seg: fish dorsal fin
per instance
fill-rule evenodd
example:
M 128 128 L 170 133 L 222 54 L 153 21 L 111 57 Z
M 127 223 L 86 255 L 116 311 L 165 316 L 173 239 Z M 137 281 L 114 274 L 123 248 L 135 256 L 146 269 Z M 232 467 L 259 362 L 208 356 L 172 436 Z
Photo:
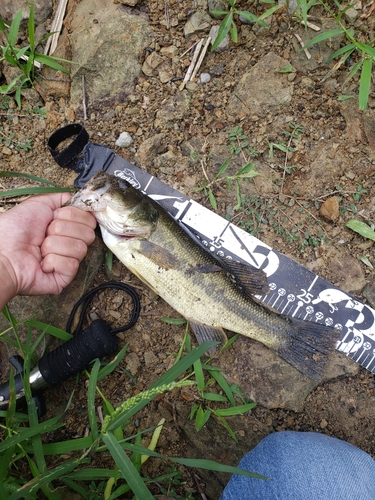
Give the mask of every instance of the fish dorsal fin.
M 262 270 L 251 265 L 240 262 L 229 260 L 222 260 L 222 266 L 227 272 L 230 279 L 237 288 L 248 297 L 252 298 L 252 295 L 264 295 L 270 292 L 266 273 Z
M 140 240 L 139 252 L 143 255 L 149 259 L 158 266 L 166 270 L 171 269 L 176 269 L 180 266 L 180 261 L 171 253 L 166 249 L 146 239 Z
M 222 347 L 227 341 L 227 337 L 223 329 L 219 327 L 215 327 L 192 321 L 189 321 L 190 327 L 193 332 L 194 333 L 199 344 L 208 341 L 213 341 L 211 340 L 219 341 Z M 215 355 L 217 348 L 215 345 L 206 352 L 211 356 Z

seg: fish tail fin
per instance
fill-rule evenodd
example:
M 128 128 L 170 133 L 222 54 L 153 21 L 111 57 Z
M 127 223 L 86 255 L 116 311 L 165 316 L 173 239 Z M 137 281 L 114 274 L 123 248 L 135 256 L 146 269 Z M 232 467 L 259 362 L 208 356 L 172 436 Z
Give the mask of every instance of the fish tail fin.
M 277 350 L 278 355 L 295 367 L 301 372 L 316 381 L 321 381 L 324 374 L 325 365 L 328 357 L 335 349 L 340 332 L 334 328 L 307 321 L 296 319 L 289 319 L 292 327 L 290 344 Z

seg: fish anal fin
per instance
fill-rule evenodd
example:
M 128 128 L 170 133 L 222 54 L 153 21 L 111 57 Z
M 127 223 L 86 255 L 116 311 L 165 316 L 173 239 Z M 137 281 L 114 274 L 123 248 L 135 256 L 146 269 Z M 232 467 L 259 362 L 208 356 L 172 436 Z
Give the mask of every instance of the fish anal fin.
M 145 256 L 153 262 L 158 266 L 166 270 L 171 269 L 175 269 L 179 267 L 180 261 L 170 252 L 166 249 L 146 239 L 140 240 L 139 252 Z
M 329 356 L 335 349 L 340 335 L 339 331 L 331 327 L 307 321 L 296 319 L 290 320 L 291 326 L 291 340 L 289 344 L 277 350 L 277 354 L 288 362 L 302 373 L 315 381 L 320 382 L 324 375 L 325 366 Z
M 227 272 L 229 277 L 235 286 L 247 296 L 258 295 L 264 295 L 269 293 L 269 287 L 266 272 L 251 265 L 236 261 L 224 260 L 223 263 L 223 267 Z
M 215 340 L 220 342 L 220 346 L 215 346 L 209 349 L 207 352 L 210 356 L 217 355 L 217 349 L 223 346 L 227 341 L 227 337 L 223 329 L 219 327 L 215 327 L 192 321 L 189 321 L 190 327 L 196 337 L 199 344 L 203 343 L 203 342 Z

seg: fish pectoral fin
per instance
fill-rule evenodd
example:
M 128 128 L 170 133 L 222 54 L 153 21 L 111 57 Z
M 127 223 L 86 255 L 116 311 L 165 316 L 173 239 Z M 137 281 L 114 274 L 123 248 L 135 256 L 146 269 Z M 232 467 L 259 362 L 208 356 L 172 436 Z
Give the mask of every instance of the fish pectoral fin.
M 227 341 L 227 337 L 223 329 L 219 327 L 215 327 L 192 321 L 189 321 L 190 327 L 193 332 L 194 333 L 199 344 L 209 341 L 219 341 L 222 347 Z M 218 346 L 214 346 L 206 352 L 211 356 L 218 355 L 217 350 Z
M 296 368 L 305 375 L 318 382 L 322 380 L 326 363 L 329 355 L 335 350 L 340 333 L 337 329 L 316 323 L 298 319 L 290 319 L 286 319 L 291 323 L 290 342 L 285 346 L 276 350 L 277 354 Z
M 166 270 L 171 269 L 175 269 L 179 267 L 180 261 L 171 253 L 166 249 L 146 239 L 142 239 L 140 242 L 140 246 L 138 251 L 153 262 L 158 266 Z
M 252 295 L 264 295 L 269 293 L 269 287 L 266 273 L 262 270 L 255 267 L 249 264 L 246 264 L 241 262 L 224 260 L 222 263 L 223 268 L 226 270 L 230 279 L 238 289 L 248 297 L 252 298 Z

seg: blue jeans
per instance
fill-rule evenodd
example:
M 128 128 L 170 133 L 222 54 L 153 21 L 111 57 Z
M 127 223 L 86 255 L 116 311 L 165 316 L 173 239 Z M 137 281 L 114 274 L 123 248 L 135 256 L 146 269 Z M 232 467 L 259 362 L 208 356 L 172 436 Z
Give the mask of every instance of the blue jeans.
M 346 442 L 317 433 L 284 431 L 271 434 L 264 439 L 240 461 L 239 467 L 271 478 L 271 480 L 255 479 L 233 474 L 219 500 L 375 500 L 375 461 L 365 452 Z

